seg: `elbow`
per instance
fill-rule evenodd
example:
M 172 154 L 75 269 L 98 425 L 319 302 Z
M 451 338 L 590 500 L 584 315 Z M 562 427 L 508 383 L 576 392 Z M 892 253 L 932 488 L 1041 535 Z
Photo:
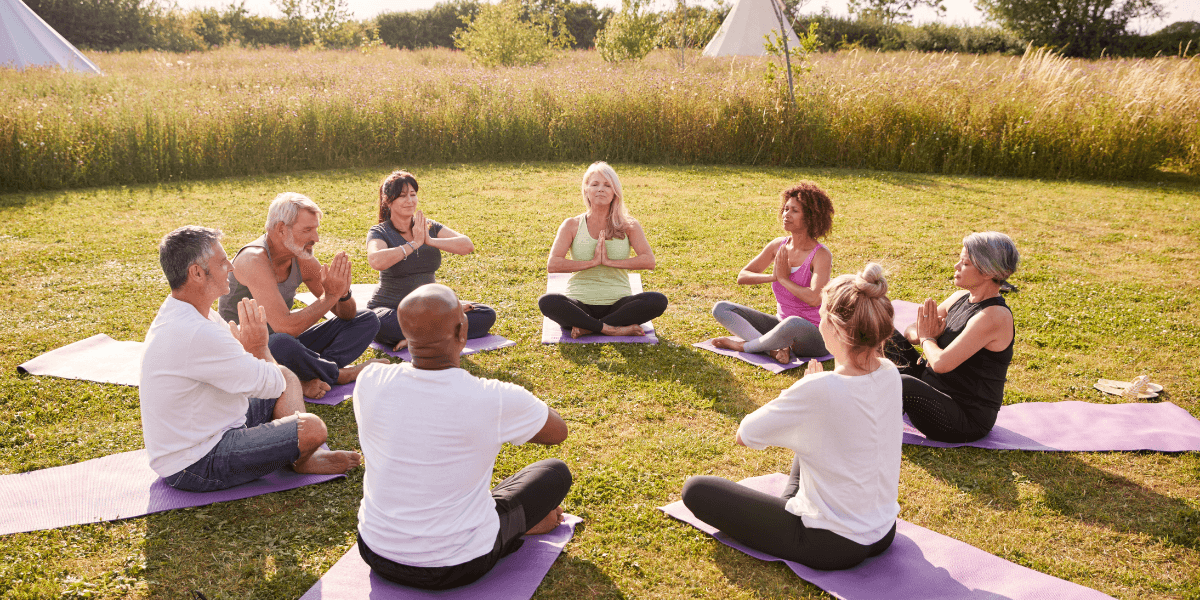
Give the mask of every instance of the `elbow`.
M 474 253 L 475 248 L 472 241 L 468 238 L 466 237 L 463 251 L 460 253 L 464 255 Z
M 646 266 L 643 266 L 644 270 L 654 270 L 656 265 L 655 257 L 651 254 L 646 262 Z
M 934 372 L 939 374 L 943 374 L 953 370 L 953 367 L 948 366 L 945 360 L 930 360 L 927 356 L 927 363 L 929 368 Z

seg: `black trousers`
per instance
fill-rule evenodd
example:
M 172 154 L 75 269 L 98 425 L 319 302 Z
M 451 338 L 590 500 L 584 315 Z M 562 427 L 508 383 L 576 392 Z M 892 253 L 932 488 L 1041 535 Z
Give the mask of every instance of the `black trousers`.
M 839 570 L 854 567 L 867 558 L 880 554 L 890 546 L 895 536 L 895 524 L 882 539 L 869 545 L 863 545 L 824 529 L 806 527 L 800 517 L 789 512 L 785 508 L 787 501 L 797 493 L 799 473 L 798 462 L 794 461 L 789 484 L 781 497 L 772 496 L 719 477 L 699 476 L 689 478 L 683 488 L 682 501 L 695 516 L 734 539 L 756 550 L 819 570 Z
M 360 555 L 376 574 L 390 581 L 415 588 L 435 590 L 451 589 L 475 582 L 491 570 L 500 559 L 518 550 L 523 542 L 522 536 L 528 529 L 537 524 L 561 503 L 569 491 L 572 481 L 572 476 L 566 464 L 558 459 L 547 459 L 532 464 L 498 484 L 492 491 L 500 521 L 500 528 L 493 548 L 490 552 L 458 565 L 438 567 L 417 567 L 398 563 L 377 554 L 358 536 Z
M 926 362 L 908 340 L 899 332 L 894 332 L 893 337 L 884 346 L 886 357 L 898 366 L 902 376 L 903 409 L 914 426 L 930 440 L 948 443 L 966 443 L 975 441 L 987 435 L 990 429 L 977 423 L 954 398 L 921 379 L 927 367 Z
M 624 297 L 611 305 L 596 305 L 586 304 L 557 293 L 545 294 L 538 299 L 539 308 L 546 317 L 565 328 L 577 327 L 597 333 L 601 332 L 605 324 L 616 327 L 644 323 L 662 315 L 668 306 L 668 298 L 659 292 L 643 292 Z

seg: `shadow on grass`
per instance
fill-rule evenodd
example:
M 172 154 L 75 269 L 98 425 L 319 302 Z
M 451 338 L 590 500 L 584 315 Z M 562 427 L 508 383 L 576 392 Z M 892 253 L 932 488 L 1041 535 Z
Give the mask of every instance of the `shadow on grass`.
M 538 595 L 547 597 L 568 598 L 622 599 L 627 597 L 603 571 L 591 561 L 576 557 L 564 552 L 559 557 L 538 588 Z
M 1200 549 L 1200 512 L 1186 501 L 1160 494 L 1126 478 L 1088 465 L 1072 452 L 1047 452 L 998 451 L 970 448 L 946 449 L 905 446 L 904 456 L 933 476 L 964 492 L 977 501 L 990 504 L 1001 510 L 1016 511 L 1031 501 L 1061 516 L 1123 532 L 1142 533 L 1157 539 L 1193 549 Z M 1022 498 L 1021 486 L 1033 484 L 1041 488 L 1041 494 L 1034 499 Z
M 729 370 L 714 363 L 689 345 L 674 344 L 661 337 L 658 345 L 620 343 L 608 344 L 559 344 L 559 352 L 563 358 L 579 365 L 593 365 L 601 371 L 614 375 L 628 376 L 647 382 L 669 381 L 691 388 L 697 396 L 707 401 L 717 412 L 738 420 L 759 407 L 742 390 L 742 385 Z M 607 346 L 622 356 L 623 362 L 606 361 L 600 357 Z

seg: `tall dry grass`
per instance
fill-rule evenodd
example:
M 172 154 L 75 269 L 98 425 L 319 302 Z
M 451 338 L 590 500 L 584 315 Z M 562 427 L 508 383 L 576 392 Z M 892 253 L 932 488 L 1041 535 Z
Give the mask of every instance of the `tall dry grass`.
M 84 77 L 60 73 L 0 71 L 0 189 L 8 191 L 162 181 L 345 166 L 477 160 L 596 160 L 669 164 L 696 163 L 858 167 L 919 172 L 1059 178 L 1123 179 L 1149 177 L 1164 167 L 1200 175 L 1200 62 L 1187 59 L 1081 61 L 1038 51 L 1019 57 L 982 57 L 948 54 L 845 52 L 815 56 L 812 72 L 800 77 L 796 108 L 762 82 L 763 59 L 692 59 L 684 70 L 666 52 L 639 63 L 609 66 L 591 52 L 571 52 L 542 68 L 488 69 L 473 67 L 461 54 L 445 50 L 356 52 L 223 49 L 200 54 L 129 53 L 92 55 L 108 76 Z

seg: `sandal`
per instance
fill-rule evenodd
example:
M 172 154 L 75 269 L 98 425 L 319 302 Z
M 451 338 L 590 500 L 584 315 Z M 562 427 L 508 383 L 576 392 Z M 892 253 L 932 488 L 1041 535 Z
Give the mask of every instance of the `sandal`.
M 1161 385 L 1149 382 L 1148 376 L 1143 375 L 1136 378 L 1131 382 L 1104 379 L 1100 379 L 1094 384 L 1095 388 L 1103 392 L 1128 398 L 1147 399 L 1156 398 L 1163 389 Z

